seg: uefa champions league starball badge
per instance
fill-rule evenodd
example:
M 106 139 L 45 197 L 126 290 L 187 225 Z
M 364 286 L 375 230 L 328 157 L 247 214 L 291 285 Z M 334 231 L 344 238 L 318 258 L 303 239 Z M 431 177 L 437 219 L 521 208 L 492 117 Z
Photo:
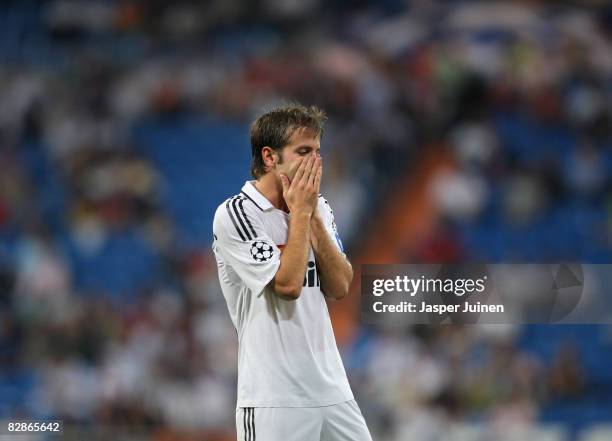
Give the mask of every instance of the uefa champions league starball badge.
M 264 262 L 270 260 L 274 253 L 274 247 L 265 241 L 258 240 L 251 243 L 251 254 L 253 258 L 256 262 Z

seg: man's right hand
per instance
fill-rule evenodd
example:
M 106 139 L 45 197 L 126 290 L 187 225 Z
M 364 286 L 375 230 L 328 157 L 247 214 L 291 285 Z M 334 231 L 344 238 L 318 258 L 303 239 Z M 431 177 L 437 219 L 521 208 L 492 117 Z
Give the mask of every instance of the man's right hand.
M 321 159 L 312 154 L 307 158 L 301 158 L 300 163 L 291 182 L 285 174 L 280 175 L 283 188 L 283 196 L 291 213 L 303 213 L 311 216 L 317 205 L 322 172 Z

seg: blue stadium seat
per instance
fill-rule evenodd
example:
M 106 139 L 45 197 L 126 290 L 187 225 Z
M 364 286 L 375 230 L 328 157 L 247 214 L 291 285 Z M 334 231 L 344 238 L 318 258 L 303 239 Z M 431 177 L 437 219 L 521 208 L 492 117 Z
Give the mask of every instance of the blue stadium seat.
M 239 192 L 245 180 L 250 178 L 249 168 L 250 164 L 249 140 L 246 126 L 233 122 L 208 119 L 180 118 L 173 121 L 160 121 L 150 120 L 134 127 L 134 136 L 140 149 L 152 159 L 164 176 L 167 188 L 162 201 L 185 235 L 185 242 L 192 248 L 209 246 L 212 238 L 212 225 L 202 220 L 212 218 L 216 207 L 226 198 Z

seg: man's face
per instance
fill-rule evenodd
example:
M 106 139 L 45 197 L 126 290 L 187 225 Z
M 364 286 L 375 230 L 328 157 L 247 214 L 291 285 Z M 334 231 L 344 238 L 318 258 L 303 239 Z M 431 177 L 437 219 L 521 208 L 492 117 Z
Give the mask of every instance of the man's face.
M 314 137 L 313 133 L 307 130 L 299 129 L 293 133 L 288 144 L 282 149 L 279 162 L 277 163 L 276 172 L 284 174 L 292 181 L 299 165 L 299 158 L 307 158 L 311 155 L 320 156 L 320 139 Z

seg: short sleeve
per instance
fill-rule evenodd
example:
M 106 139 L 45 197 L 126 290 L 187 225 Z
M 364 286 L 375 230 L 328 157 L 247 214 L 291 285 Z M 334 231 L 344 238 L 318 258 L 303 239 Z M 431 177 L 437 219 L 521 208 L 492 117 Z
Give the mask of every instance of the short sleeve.
M 244 201 L 239 200 L 230 200 L 220 206 L 215 214 L 213 225 L 214 240 L 213 245 L 213 250 L 220 255 L 223 259 L 237 274 L 249 289 L 256 295 L 260 295 L 277 273 L 280 263 L 280 250 L 271 238 L 266 235 L 261 222 L 259 218 L 246 210 L 244 206 Z
M 323 219 L 325 224 L 326 229 L 331 238 L 333 242 L 343 255 L 345 255 L 343 244 L 340 238 L 336 224 L 334 218 L 333 211 L 329 203 L 323 196 L 319 196 L 319 204 L 318 208 L 323 215 Z

